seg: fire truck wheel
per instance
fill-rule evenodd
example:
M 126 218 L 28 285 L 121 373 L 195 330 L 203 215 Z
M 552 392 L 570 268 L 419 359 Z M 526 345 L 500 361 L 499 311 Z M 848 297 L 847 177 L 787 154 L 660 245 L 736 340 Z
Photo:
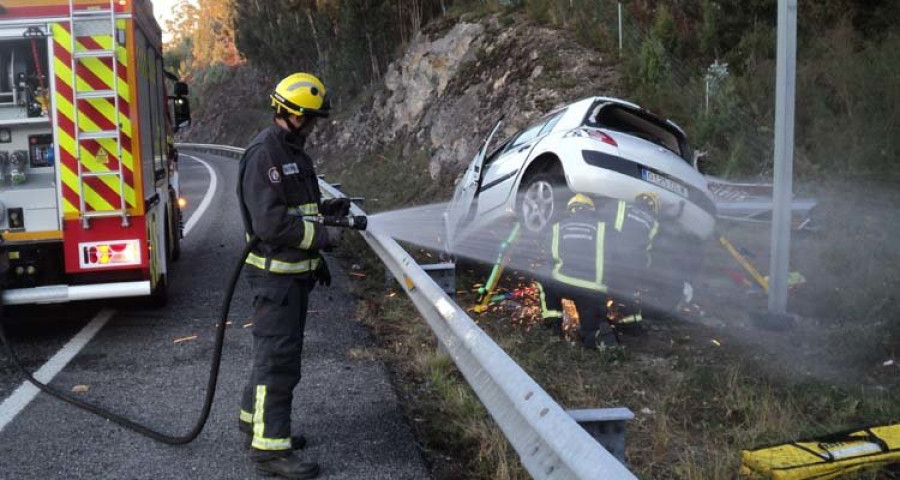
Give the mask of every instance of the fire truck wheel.
M 167 274 L 163 272 L 158 279 L 155 287 L 151 293 L 150 300 L 151 307 L 159 308 L 164 307 L 167 303 Z M 165 264 L 165 271 L 168 272 L 169 260 L 172 254 L 172 243 L 170 239 L 169 231 L 168 215 L 166 215 L 165 232 L 164 238 L 165 240 L 165 253 L 161 259 Z
M 151 294 L 150 299 L 150 306 L 153 308 L 162 308 L 166 306 L 168 300 L 167 277 L 164 273 L 158 281 L 155 288 Z
M 167 223 L 167 238 L 171 243 L 171 249 L 169 253 L 170 261 L 175 262 L 179 260 L 180 256 L 180 242 L 182 234 L 182 213 L 177 203 L 177 201 L 173 194 L 170 198 L 171 205 L 173 205 L 173 221 Z

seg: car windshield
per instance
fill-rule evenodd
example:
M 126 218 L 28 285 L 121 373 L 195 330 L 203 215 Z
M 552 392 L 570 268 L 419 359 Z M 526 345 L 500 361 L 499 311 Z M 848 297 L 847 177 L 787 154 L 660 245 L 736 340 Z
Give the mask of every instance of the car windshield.
M 648 115 L 620 105 L 607 103 L 598 105 L 586 121 L 587 125 L 621 132 L 638 137 L 664 147 L 685 159 L 685 153 L 682 149 L 683 141 L 683 135 L 675 128 L 663 121 Z

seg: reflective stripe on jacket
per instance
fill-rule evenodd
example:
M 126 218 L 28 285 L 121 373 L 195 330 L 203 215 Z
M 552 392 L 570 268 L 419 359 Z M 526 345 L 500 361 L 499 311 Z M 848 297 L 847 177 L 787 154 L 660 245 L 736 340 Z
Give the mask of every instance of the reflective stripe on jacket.
M 595 291 L 608 293 L 610 281 L 628 284 L 640 279 L 650 265 L 650 254 L 653 238 L 658 228 L 655 220 L 646 212 L 623 201 L 613 201 L 603 204 L 596 212 L 579 211 L 552 226 L 552 243 L 551 247 L 554 265 L 551 278 L 564 284 Z
M 303 220 L 302 216 L 318 214 L 321 202 L 321 194 L 312 160 L 303 150 L 304 139 L 275 126 L 271 126 L 259 134 L 251 143 L 240 162 L 240 178 L 237 189 L 244 225 L 248 236 L 257 235 L 261 241 L 248 257 L 245 263 L 272 273 L 292 275 L 304 275 L 315 270 L 320 264 L 319 248 L 324 239 L 324 231 L 317 229 L 315 223 Z

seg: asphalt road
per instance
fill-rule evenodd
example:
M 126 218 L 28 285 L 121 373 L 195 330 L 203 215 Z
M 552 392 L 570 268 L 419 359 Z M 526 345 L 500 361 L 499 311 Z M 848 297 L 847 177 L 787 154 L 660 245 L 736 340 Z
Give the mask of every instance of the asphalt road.
M 242 231 L 234 197 L 236 161 L 210 156 L 201 156 L 214 171 L 218 185 L 208 209 L 195 219 L 192 231 L 182 244 L 182 259 L 171 267 L 168 307 L 154 310 L 131 301 L 97 302 L 60 306 L 16 308 L 9 312 L 9 334 L 27 368 L 37 370 L 84 328 L 106 313 L 112 317 L 50 384 L 67 392 L 79 384 L 89 388 L 79 396 L 173 435 L 188 433 L 199 413 L 207 380 L 214 331 L 227 278 L 242 248 Z M 0 354 L 0 479 L 243 479 L 256 477 L 237 427 L 239 396 L 249 369 L 251 330 L 243 327 L 250 314 L 250 292 L 242 280 L 233 305 L 216 399 L 209 422 L 200 437 L 188 446 L 172 447 L 153 441 L 41 393 L 3 426 L 4 409 L 9 417 L 8 399 L 23 382 L 6 358 Z M 363 349 L 374 345 L 366 329 L 353 320 L 355 300 L 346 292 L 347 277 L 338 262 L 330 261 L 335 282 L 330 289 L 317 288 L 312 295 L 304 349 L 303 378 L 295 394 L 294 420 L 310 441 L 302 456 L 320 462 L 323 479 L 410 479 L 429 478 L 422 457 L 409 431 L 383 364 L 348 354 L 353 349 Z M 196 212 L 212 179 L 205 166 L 193 158 L 181 156 L 182 188 L 188 200 L 186 219 Z M 196 340 L 174 343 L 175 339 L 197 335 Z

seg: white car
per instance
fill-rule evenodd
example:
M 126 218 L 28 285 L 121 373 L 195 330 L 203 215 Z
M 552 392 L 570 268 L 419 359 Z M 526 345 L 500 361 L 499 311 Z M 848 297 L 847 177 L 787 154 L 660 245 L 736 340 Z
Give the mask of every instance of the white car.
M 451 253 L 459 242 L 504 220 L 517 219 L 526 230 L 534 232 L 541 231 L 562 210 L 569 197 L 576 192 L 631 201 L 642 192 L 655 192 L 661 200 L 661 216 L 681 234 L 700 239 L 712 237 L 716 221 L 716 208 L 704 176 L 695 168 L 691 151 L 683 130 L 671 121 L 662 119 L 632 103 L 608 97 L 591 97 L 556 110 L 502 142 L 488 154 L 488 147 L 499 126 L 498 122 L 458 183 L 454 196 L 444 216 L 446 246 Z

